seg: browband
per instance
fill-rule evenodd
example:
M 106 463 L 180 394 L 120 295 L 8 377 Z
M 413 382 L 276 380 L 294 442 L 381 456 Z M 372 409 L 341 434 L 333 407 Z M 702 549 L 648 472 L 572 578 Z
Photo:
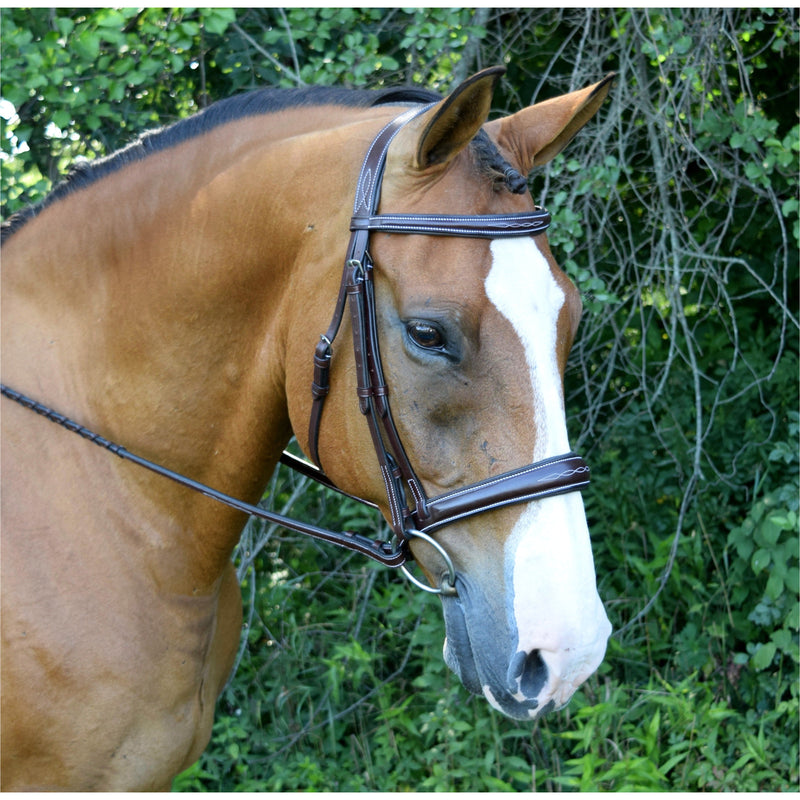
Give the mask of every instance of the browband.
M 550 212 L 538 207 L 535 211 L 504 215 L 449 216 L 404 214 L 387 214 L 368 216 L 352 216 L 350 231 L 360 231 L 447 236 L 490 239 L 502 237 L 525 236 L 541 233 L 548 228 L 551 220 Z

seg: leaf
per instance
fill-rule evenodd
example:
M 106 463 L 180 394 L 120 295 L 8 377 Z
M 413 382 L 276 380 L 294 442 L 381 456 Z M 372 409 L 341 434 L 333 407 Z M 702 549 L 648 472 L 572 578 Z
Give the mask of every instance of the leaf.
M 771 599 L 776 600 L 783 594 L 784 582 L 782 575 L 774 571 L 769 577 L 767 582 L 766 591 L 767 594 Z
M 775 643 L 776 647 L 782 652 L 787 653 L 796 649 L 793 646 L 792 636 L 789 630 L 783 628 L 773 632 L 770 637 L 771 641 Z
M 729 142 L 732 147 L 738 149 L 743 147 L 745 143 L 745 137 L 743 133 L 739 132 L 736 132 L 731 135 Z
M 734 545 L 738 554 L 741 559 L 745 560 L 749 559 L 753 551 L 754 547 L 752 536 L 741 526 L 733 529 L 730 533 L 729 538 L 729 542 Z
M 776 651 L 776 646 L 774 642 L 767 642 L 769 643 L 762 644 L 752 657 L 751 661 L 755 669 L 760 671 L 768 667 L 771 663 Z
M 800 602 L 795 602 L 790 610 L 787 614 L 784 620 L 784 625 L 793 630 L 800 630 Z
M 215 9 L 210 9 L 204 12 L 203 19 L 203 25 L 206 31 L 213 34 L 219 35 L 223 34 L 231 23 L 235 22 L 236 18 L 236 11 L 232 8 L 219 8 Z
M 514 791 L 513 786 L 506 782 L 490 775 L 484 775 L 483 780 L 488 791 L 493 792 L 507 792 Z
M 71 45 L 81 59 L 89 61 L 94 61 L 98 56 L 100 52 L 101 41 L 99 36 L 96 32 L 90 31 L 84 31 L 73 39 Z
M 797 198 L 790 198 L 784 202 L 781 208 L 781 212 L 784 217 L 789 217 L 793 213 L 797 213 L 799 204 Z
M 74 27 L 74 23 L 71 18 L 63 16 L 58 16 L 55 21 L 61 35 L 65 38 L 71 33 Z
M 124 16 L 119 11 L 111 9 L 107 9 L 102 13 L 97 15 L 97 24 L 102 27 L 117 29 L 123 27 L 126 21 Z
M 779 528 L 778 536 L 781 530 L 787 530 L 791 529 L 791 525 L 789 521 L 788 512 L 786 515 L 780 514 L 775 514 L 770 516 L 768 522 Z M 775 537 L 775 541 L 777 541 L 777 534 Z
M 751 567 L 754 573 L 757 575 L 769 565 L 771 558 L 771 552 L 763 548 L 759 548 L 753 555 L 751 561 Z
M 57 127 L 63 131 L 70 125 L 71 119 L 71 114 L 66 109 L 58 109 L 53 113 L 52 120 Z
M 766 172 L 765 165 L 756 161 L 748 161 L 745 166 L 745 174 L 751 181 L 758 181 L 766 178 Z

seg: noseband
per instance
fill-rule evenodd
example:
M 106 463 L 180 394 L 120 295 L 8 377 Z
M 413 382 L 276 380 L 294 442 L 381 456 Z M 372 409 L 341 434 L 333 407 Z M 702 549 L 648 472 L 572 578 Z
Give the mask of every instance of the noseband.
M 358 179 L 350 240 L 337 302 L 331 324 L 315 349 L 308 448 L 317 467 L 284 452 L 281 462 L 330 488 L 340 491 L 322 470 L 318 449 L 321 416 L 328 390 L 332 348 L 347 306 L 350 310 L 357 377 L 357 394 L 361 411 L 367 421 L 386 490 L 394 538 L 392 542 L 379 542 L 358 534 L 327 530 L 248 504 L 137 455 L 42 404 L 0 383 L 0 394 L 123 458 L 238 510 L 295 531 L 353 550 L 391 567 L 401 567 L 416 586 L 435 593 L 455 594 L 455 571 L 451 558 L 430 534 L 441 527 L 485 511 L 583 489 L 589 482 L 589 467 L 574 452 L 547 459 L 432 498 L 428 497 L 408 458 L 392 418 L 379 349 L 372 262 L 368 251 L 369 237 L 372 232 L 495 239 L 539 234 L 548 228 L 551 215 L 544 209 L 515 214 L 471 216 L 396 214 L 376 214 L 388 147 L 402 126 L 432 106 L 409 109 L 382 129 L 368 150 Z M 404 565 L 411 556 L 408 542 L 416 537 L 425 540 L 441 554 L 447 569 L 440 588 L 431 588 L 406 571 Z M 368 506 L 373 503 L 354 497 Z

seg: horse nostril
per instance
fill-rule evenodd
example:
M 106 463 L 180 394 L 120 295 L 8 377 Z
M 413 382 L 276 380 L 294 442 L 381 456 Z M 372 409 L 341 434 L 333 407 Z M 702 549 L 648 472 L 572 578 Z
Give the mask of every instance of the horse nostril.
M 513 658 L 509 668 L 509 675 L 512 693 L 520 692 L 527 698 L 533 698 L 537 697 L 546 684 L 548 675 L 547 667 L 537 649 L 530 653 L 518 652 Z

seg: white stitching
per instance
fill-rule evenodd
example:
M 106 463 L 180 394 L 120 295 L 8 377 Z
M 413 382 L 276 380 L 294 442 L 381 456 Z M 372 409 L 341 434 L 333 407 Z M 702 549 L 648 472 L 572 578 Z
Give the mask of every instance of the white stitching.
M 452 499 L 472 492 L 479 489 L 487 488 L 514 478 L 561 463 L 581 458 L 575 455 L 559 457 L 553 460 L 535 464 L 505 473 L 493 479 L 488 479 L 484 482 L 480 482 L 464 488 L 429 499 L 428 504 L 435 506 L 437 502 Z M 588 466 L 584 466 L 566 473 L 560 473 L 557 477 L 565 477 L 570 474 L 575 474 L 589 470 Z
M 589 480 L 583 482 L 572 484 L 568 487 L 560 487 L 555 490 L 551 489 L 535 492 L 522 496 L 510 498 L 485 506 L 481 506 L 477 508 L 468 510 L 454 516 L 449 516 L 421 529 L 424 532 L 429 532 L 447 524 L 450 524 L 461 519 L 508 505 L 531 501 L 543 497 L 552 496 L 561 493 L 565 493 L 578 490 L 581 488 L 589 485 Z
M 353 213 L 357 213 L 359 207 L 363 206 L 372 212 L 369 201 L 373 191 L 373 182 L 384 162 L 387 150 L 396 135 L 404 125 L 416 116 L 431 108 L 433 103 L 426 106 L 410 109 L 386 124 L 372 141 L 362 164 L 356 188 L 356 201 Z M 376 165 L 378 172 L 373 173 L 372 170 L 365 170 L 371 158 L 372 151 L 383 135 L 395 125 L 396 129 L 384 144 L 382 151 Z

